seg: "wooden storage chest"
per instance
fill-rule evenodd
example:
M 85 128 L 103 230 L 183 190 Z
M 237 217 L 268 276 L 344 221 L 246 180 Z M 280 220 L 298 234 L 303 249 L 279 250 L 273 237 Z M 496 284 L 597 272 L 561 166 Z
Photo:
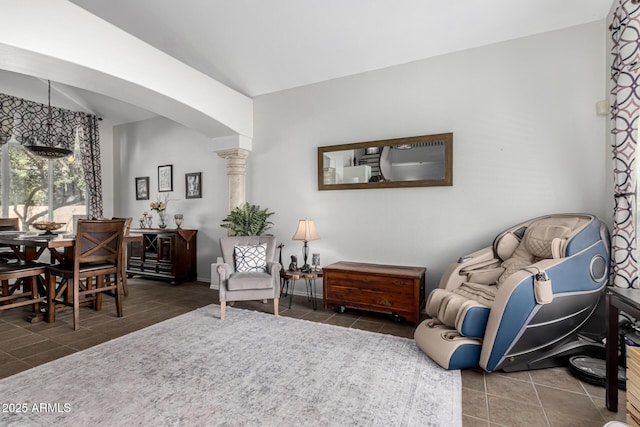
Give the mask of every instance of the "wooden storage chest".
M 335 306 L 353 308 L 391 314 L 412 322 L 419 322 L 425 296 L 425 267 L 394 266 L 351 262 L 337 262 L 323 268 L 323 297 L 324 307 Z

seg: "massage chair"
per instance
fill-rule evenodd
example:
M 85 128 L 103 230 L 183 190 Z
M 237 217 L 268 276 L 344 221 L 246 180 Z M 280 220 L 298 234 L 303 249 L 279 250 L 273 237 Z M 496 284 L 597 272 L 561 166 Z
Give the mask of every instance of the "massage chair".
M 437 288 L 430 293 L 426 303 L 427 319 L 418 325 L 414 333 L 415 341 L 419 348 L 445 369 L 481 368 L 488 372 L 499 370 L 508 372 L 564 365 L 570 356 L 603 351 L 602 343 L 588 337 L 587 329 L 594 335 L 605 331 L 603 303 L 609 264 L 609 237 L 607 229 L 595 216 L 584 214 L 552 214 L 521 223 L 499 234 L 491 246 L 463 257 L 446 269 Z

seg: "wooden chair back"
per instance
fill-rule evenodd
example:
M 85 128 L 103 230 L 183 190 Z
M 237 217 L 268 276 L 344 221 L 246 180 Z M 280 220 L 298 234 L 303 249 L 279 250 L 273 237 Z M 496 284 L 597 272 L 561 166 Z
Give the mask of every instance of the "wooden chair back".
M 0 231 L 19 231 L 19 218 L 0 218 Z M 18 258 L 15 252 L 8 247 L 4 245 L 0 245 L 0 263 L 4 263 L 11 259 L 16 259 Z
M 132 221 L 132 217 L 114 217 L 111 219 L 116 220 L 123 220 L 125 221 L 124 226 L 124 236 L 129 236 L 130 234 L 131 225 Z
M 111 264 L 114 266 L 120 266 L 122 243 L 124 231 L 125 220 L 119 219 L 117 220 L 79 220 L 78 222 L 74 254 L 74 263 L 77 267 L 84 264 L 95 263 L 100 263 Z
M 19 230 L 19 218 L 15 217 L 17 218 L 0 218 L 0 231 L 10 231 Z

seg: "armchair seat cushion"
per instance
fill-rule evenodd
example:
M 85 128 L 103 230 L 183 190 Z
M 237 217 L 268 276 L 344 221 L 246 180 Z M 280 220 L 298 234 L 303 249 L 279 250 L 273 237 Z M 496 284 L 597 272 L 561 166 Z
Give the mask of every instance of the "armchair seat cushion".
M 238 290 L 265 289 L 273 288 L 273 277 L 269 274 L 265 272 L 258 272 L 252 271 L 250 272 L 238 272 L 231 274 L 227 282 L 227 289 L 231 291 Z

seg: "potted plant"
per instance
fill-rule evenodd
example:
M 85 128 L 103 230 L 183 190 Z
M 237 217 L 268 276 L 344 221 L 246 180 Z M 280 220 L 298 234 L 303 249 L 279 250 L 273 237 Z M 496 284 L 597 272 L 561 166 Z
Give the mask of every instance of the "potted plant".
M 255 205 L 246 203 L 233 209 L 222 222 L 221 227 L 229 229 L 237 236 L 258 236 L 263 234 L 273 224 L 268 218 L 274 214 L 266 209 L 260 209 L 260 205 Z

